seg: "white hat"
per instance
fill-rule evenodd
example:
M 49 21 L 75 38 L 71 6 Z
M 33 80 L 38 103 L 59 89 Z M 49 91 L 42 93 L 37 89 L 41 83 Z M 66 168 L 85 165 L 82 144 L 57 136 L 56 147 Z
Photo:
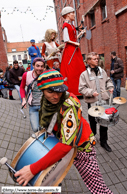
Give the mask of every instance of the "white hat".
M 63 16 L 67 14 L 75 11 L 74 8 L 70 7 L 71 6 L 67 6 L 62 9 L 61 14 Z

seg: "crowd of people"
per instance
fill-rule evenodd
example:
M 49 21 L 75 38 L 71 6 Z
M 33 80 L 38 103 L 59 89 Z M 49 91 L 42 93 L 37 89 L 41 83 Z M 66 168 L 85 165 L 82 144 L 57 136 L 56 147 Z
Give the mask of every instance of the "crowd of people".
M 32 129 L 35 132 L 42 128 L 47 129 L 54 114 L 57 113 L 57 117 L 55 125 L 51 133 L 58 138 L 59 142 L 46 155 L 38 161 L 30 165 L 24 167 L 15 174 L 18 183 L 25 185 L 39 172 L 45 169 L 58 161 L 68 153 L 72 148 L 76 146 L 78 151 L 75 159 L 74 160 L 74 164 L 86 185 L 91 192 L 95 194 L 99 193 L 102 194 L 112 194 L 112 192 L 105 184 L 96 159 L 96 152 L 93 145 L 93 139 L 95 143 L 95 137 L 97 133 L 97 123 L 94 116 L 88 115 L 90 126 L 82 116 L 82 111 L 80 101 L 80 96 L 82 96 L 88 105 L 88 109 L 96 103 L 99 103 L 100 106 L 103 101 L 104 104 L 108 103 L 109 97 L 109 93 L 113 93 L 113 97 L 120 96 L 120 91 L 121 79 L 123 76 L 123 64 L 121 59 L 116 56 L 116 52 L 111 52 L 111 73 L 109 78 L 105 70 L 104 62 L 96 52 L 89 53 L 84 64 L 79 46 L 80 44 L 77 40 L 87 31 L 83 30 L 77 36 L 75 27 L 73 23 L 75 19 L 74 7 L 64 7 L 61 14 L 65 21 L 63 25 L 63 38 L 65 45 L 63 50 L 58 48 L 59 46 L 55 41 L 56 35 L 56 31 L 49 29 L 46 31 L 45 36 L 46 41 L 43 46 L 41 55 L 39 49 L 35 44 L 35 39 L 30 40 L 31 46 L 29 49 L 29 54 L 31 57 L 31 65 L 28 66 L 27 73 L 18 63 L 18 61 L 14 61 L 12 69 L 8 66 L 4 77 L 2 69 L 0 72 L 0 96 L 7 98 L 5 94 L 4 89 L 9 90 L 9 99 L 14 100 L 12 92 L 15 88 L 17 91 L 23 107 L 26 108 L 28 102 L 29 110 L 29 116 Z M 100 144 L 106 151 L 111 152 L 112 150 L 108 144 L 108 127 L 100 126 Z M 76 145 L 75 139 L 77 138 L 79 131 L 81 135 L 79 140 Z M 62 53 L 62 58 L 60 62 L 58 55 Z M 4 86 L 4 80 L 7 81 L 7 87 Z M 108 92 L 100 93 L 106 90 L 110 91 Z M 51 58 L 47 58 L 50 54 Z M 27 92 L 25 89 L 27 85 Z

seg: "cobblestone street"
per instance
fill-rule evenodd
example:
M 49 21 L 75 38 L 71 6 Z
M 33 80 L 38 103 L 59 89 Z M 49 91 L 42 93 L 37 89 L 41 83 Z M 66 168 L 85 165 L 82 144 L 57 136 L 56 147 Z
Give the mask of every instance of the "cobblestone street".
M 95 147 L 97 154 L 97 158 L 100 168 L 102 174 L 107 186 L 112 190 L 114 194 L 127 194 L 127 110 L 127 104 L 120 106 L 120 117 L 124 118 L 120 118 L 118 124 L 112 127 L 109 127 L 109 135 L 108 142 L 112 149 L 112 152 L 108 153 L 100 146 L 99 139 L 98 133 L 96 137 L 97 139 L 97 143 Z M 8 163 L 11 164 L 11 162 L 21 147 L 31 135 L 33 133 L 30 125 L 28 108 L 24 111 L 27 117 L 28 118 L 24 119 L 20 111 L 21 105 L 16 92 L 17 91 L 13 91 L 14 97 L 18 100 L 9 100 L 0 98 L 0 158 L 4 157 L 8 157 Z M 82 180 L 75 167 L 72 165 L 71 169 L 65 178 L 62 182 L 62 194 L 91 194 L 87 188 Z M 14 186 L 15 184 L 11 178 L 5 165 L 0 165 L 0 186 Z M 83 111 L 83 115 L 86 121 L 88 116 L 87 111 L 87 106 L 83 100 L 81 100 Z M 121 96 L 125 97 L 127 100 L 127 92 L 123 87 Z

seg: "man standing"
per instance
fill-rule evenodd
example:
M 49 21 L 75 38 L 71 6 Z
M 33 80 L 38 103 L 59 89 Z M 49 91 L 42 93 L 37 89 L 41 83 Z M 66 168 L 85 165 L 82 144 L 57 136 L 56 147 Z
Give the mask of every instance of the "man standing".
M 40 51 L 38 46 L 35 45 L 35 41 L 33 38 L 31 41 L 30 39 L 31 47 L 29 47 L 28 52 L 31 57 L 31 70 L 33 70 L 33 65 L 32 67 L 33 61 L 36 57 L 41 57 Z
M 92 52 L 87 55 L 87 60 L 88 66 L 87 70 L 83 72 L 80 76 L 79 85 L 79 91 L 82 95 L 83 94 L 85 102 L 88 103 L 88 108 L 90 108 L 92 103 L 98 103 L 96 104 L 103 106 L 101 105 L 106 104 L 109 98 L 109 96 L 107 92 L 105 91 L 108 89 L 110 93 L 113 93 L 113 84 L 111 80 L 107 75 L 105 71 L 100 67 L 98 67 L 98 59 L 97 54 L 98 53 Z M 107 143 L 108 137 L 108 127 L 105 127 L 100 125 L 100 145 L 109 152 L 111 152 L 112 151 L 110 147 Z M 91 128 L 94 134 L 95 136 L 96 134 L 97 123 L 94 116 L 89 115 L 89 120 Z
M 14 86 L 18 93 L 19 97 L 21 101 L 22 102 L 20 94 L 20 90 L 19 92 L 20 88 L 20 86 L 22 78 L 23 73 L 24 75 L 24 70 L 21 66 L 20 68 L 18 62 L 16 59 L 13 63 L 13 67 L 10 71 L 10 80 L 13 85 L 14 83 Z
M 38 130 L 39 124 L 39 118 L 40 100 L 41 98 L 43 93 L 38 89 L 37 84 L 37 79 L 39 75 L 43 72 L 45 65 L 45 60 L 39 57 L 37 58 L 35 58 L 33 62 L 33 68 L 35 68 L 31 71 L 25 72 L 22 78 L 22 80 L 20 88 L 20 92 L 22 100 L 22 107 L 25 103 L 26 104 L 25 93 L 25 86 L 28 86 L 28 93 L 30 93 L 30 95 L 28 99 L 29 109 L 29 114 L 31 126 L 34 132 L 36 132 Z M 26 108 L 26 105 L 25 106 L 24 108 Z
M 110 76 L 112 81 L 114 85 L 113 98 L 121 96 L 120 95 L 120 90 L 121 82 L 121 78 L 123 78 L 123 70 L 124 66 L 123 68 L 123 63 L 121 59 L 116 56 L 116 52 L 114 51 L 112 52 L 111 53 L 111 67 Z

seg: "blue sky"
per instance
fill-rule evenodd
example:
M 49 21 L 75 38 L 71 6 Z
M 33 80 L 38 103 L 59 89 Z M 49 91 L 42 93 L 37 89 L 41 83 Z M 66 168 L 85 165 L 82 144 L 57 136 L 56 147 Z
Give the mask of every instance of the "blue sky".
M 35 39 L 36 43 L 44 38 L 45 32 L 48 29 L 53 29 L 57 31 L 56 19 L 53 0 L 0 0 L 1 20 L 2 25 L 6 31 L 8 42 L 17 42 L 28 41 L 31 39 Z

